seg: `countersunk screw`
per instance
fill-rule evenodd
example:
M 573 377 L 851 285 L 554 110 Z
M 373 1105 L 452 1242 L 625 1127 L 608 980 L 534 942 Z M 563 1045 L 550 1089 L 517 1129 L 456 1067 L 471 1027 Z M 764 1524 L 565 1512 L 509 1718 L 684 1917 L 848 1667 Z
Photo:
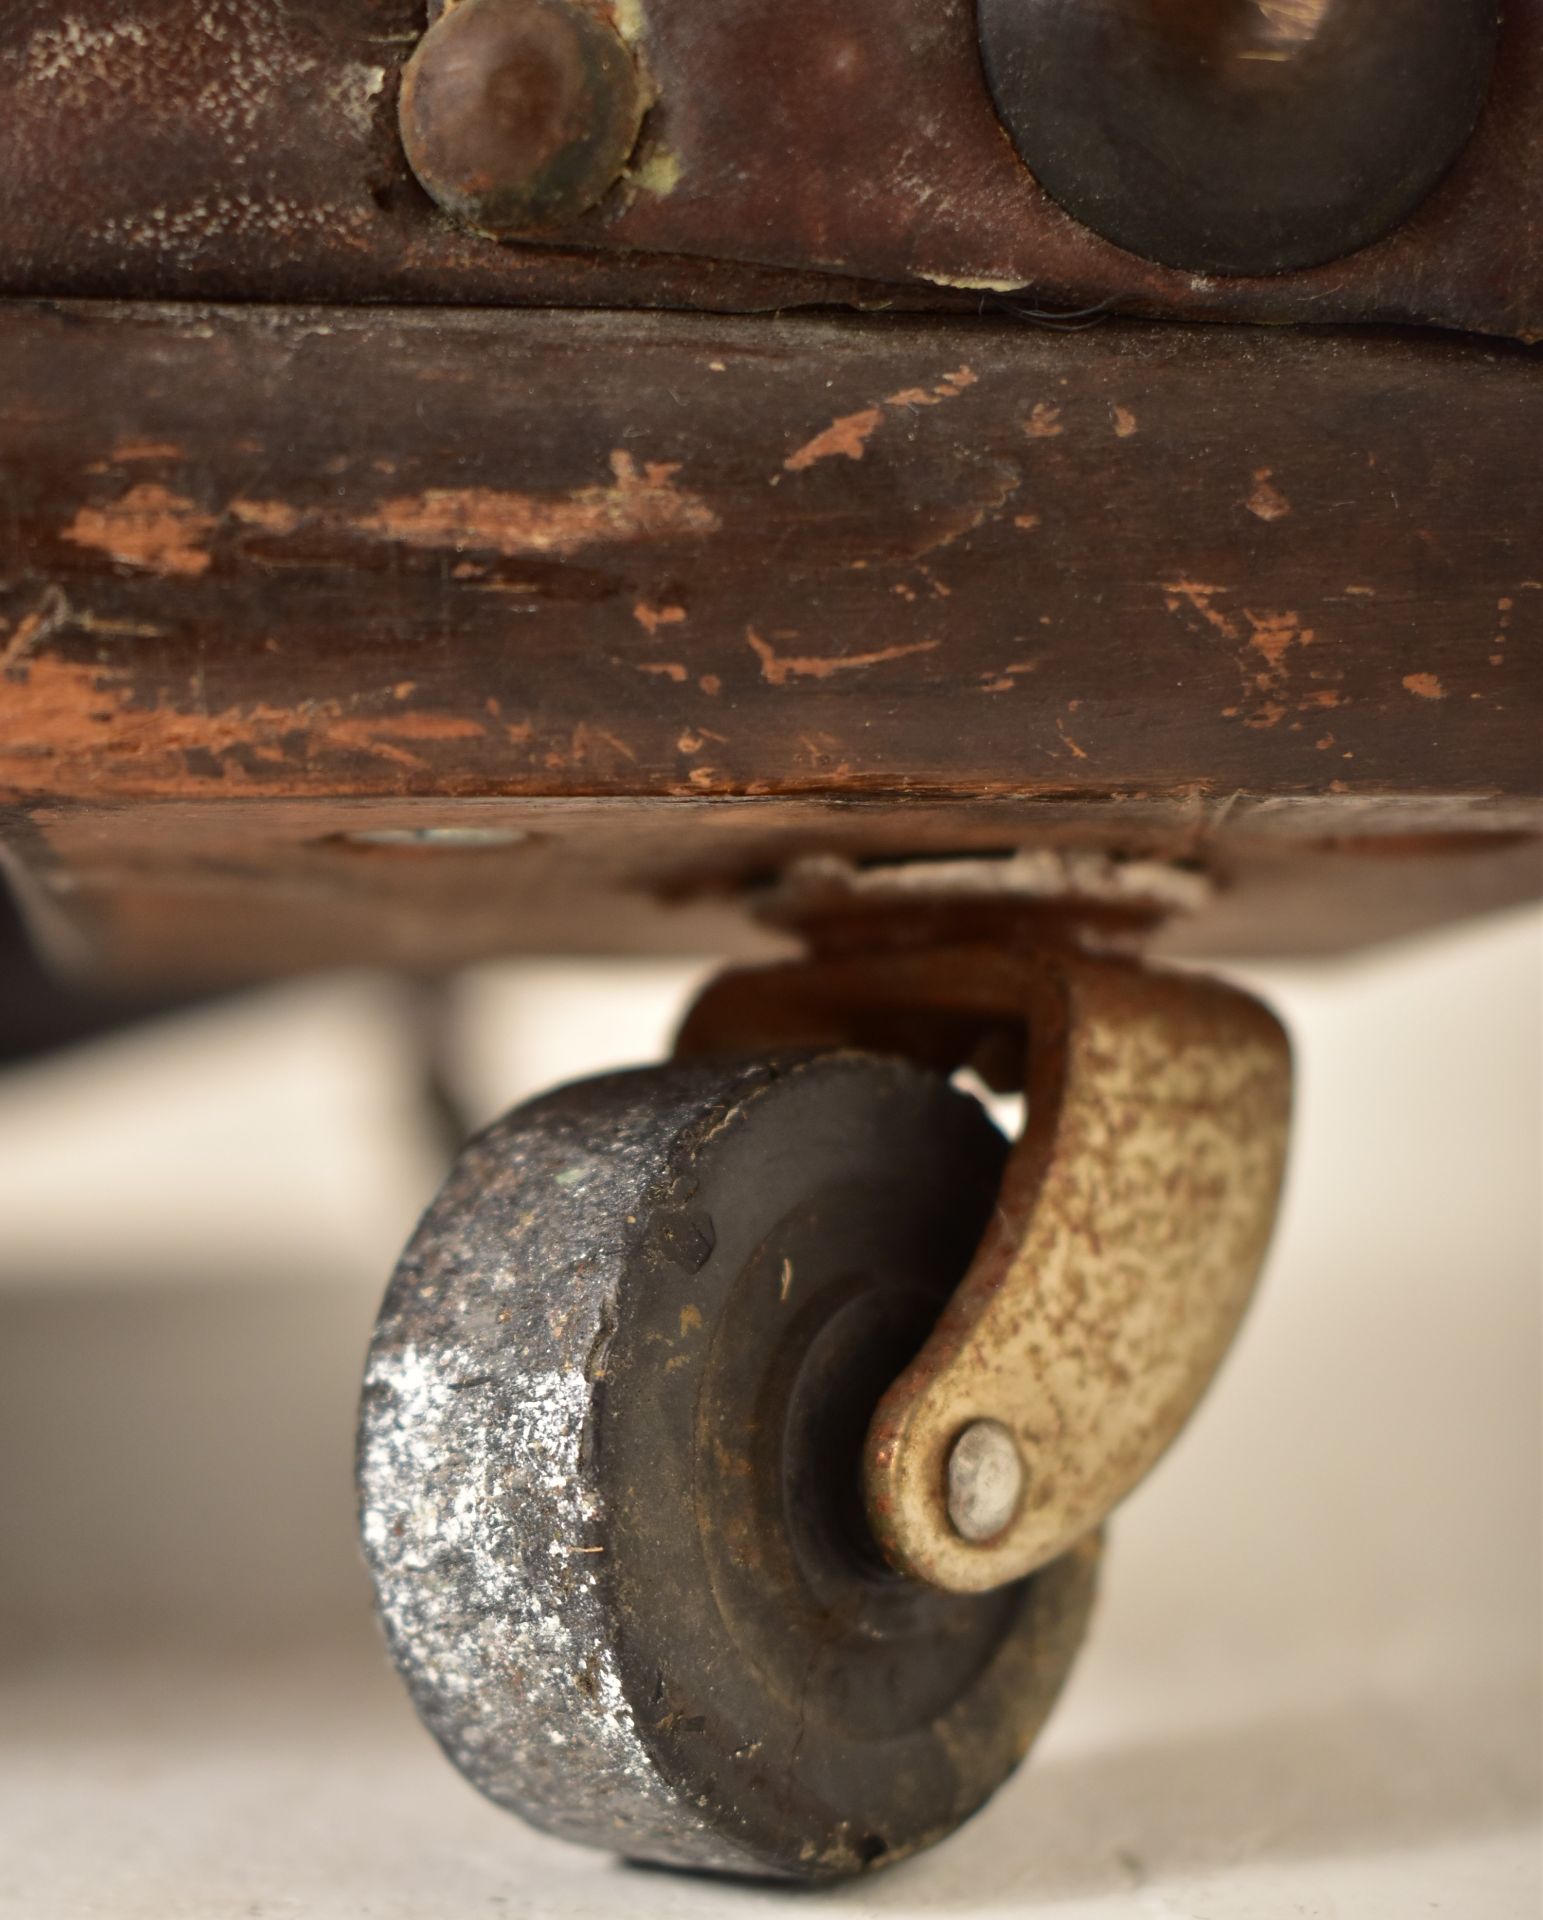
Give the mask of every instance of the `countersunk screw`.
M 1014 1436 L 1002 1422 L 984 1417 L 973 1422 L 960 1433 L 950 1452 L 947 1468 L 947 1508 L 952 1528 L 965 1540 L 978 1544 L 992 1539 L 1007 1527 L 1017 1512 L 1025 1481 L 1024 1465 Z
M 626 46 L 609 23 L 571 0 L 460 0 L 430 27 L 405 68 L 398 114 L 407 159 L 420 183 L 447 214 L 494 235 L 528 232 L 569 222 L 596 204 L 619 178 L 638 137 L 645 106 L 643 87 Z

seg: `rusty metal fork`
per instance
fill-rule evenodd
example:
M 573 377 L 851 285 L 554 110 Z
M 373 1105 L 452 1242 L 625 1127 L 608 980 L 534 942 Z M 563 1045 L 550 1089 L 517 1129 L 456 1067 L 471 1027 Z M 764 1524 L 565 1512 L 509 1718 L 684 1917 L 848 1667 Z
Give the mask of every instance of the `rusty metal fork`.
M 728 974 L 708 987 L 685 1021 L 677 1049 L 686 1054 L 828 1044 L 907 1054 L 945 1070 L 973 1064 L 998 1088 L 1026 1088 L 1027 1120 L 1007 1163 L 995 1221 L 926 1345 L 885 1394 L 869 1430 L 864 1467 L 869 1520 L 889 1560 L 919 1579 L 952 1592 L 980 1592 L 1026 1576 L 1094 1529 L 1150 1470 L 1192 1413 L 1230 1345 L 1259 1274 L 1275 1218 L 1285 1164 L 1291 1097 L 1291 1051 L 1281 1024 L 1254 998 L 1208 977 L 1156 971 L 1067 949 L 1026 953 L 986 944 L 851 955 Z

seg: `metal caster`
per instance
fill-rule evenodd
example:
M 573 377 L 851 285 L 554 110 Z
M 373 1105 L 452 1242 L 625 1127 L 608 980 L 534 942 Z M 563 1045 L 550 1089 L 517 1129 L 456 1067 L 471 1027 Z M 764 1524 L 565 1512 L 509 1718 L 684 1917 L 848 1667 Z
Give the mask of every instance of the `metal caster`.
M 986 1800 L 1027 1751 L 1068 1672 L 1091 1607 L 1101 1519 L 1172 1438 L 1225 1349 L 1262 1257 L 1281 1174 L 1288 1079 L 1284 1040 L 1264 1010 L 1226 989 L 1063 956 L 1051 962 L 959 949 L 728 976 L 694 1010 L 675 1064 L 577 1084 L 521 1108 L 467 1146 L 393 1277 L 368 1361 L 358 1452 L 364 1540 L 389 1641 L 421 1714 L 457 1767 L 490 1797 L 548 1832 L 651 1862 L 801 1880 L 838 1878 L 892 1862 L 948 1834 Z M 945 1073 L 968 1058 L 1004 1071 L 1027 1017 L 1030 1123 L 1013 1149 Z

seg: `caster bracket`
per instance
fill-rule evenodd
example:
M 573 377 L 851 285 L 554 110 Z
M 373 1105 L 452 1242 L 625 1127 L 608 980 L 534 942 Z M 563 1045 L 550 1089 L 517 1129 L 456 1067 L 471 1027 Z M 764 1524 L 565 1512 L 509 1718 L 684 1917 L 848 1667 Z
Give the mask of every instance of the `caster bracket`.
M 926 1345 L 885 1394 L 867 1436 L 865 1490 L 870 1520 L 889 1559 L 922 1581 L 958 1593 L 986 1591 L 1034 1572 L 1092 1531 L 1148 1472 L 1184 1425 L 1227 1351 L 1254 1288 L 1275 1219 L 1285 1161 L 1291 1094 L 1290 1046 L 1277 1020 L 1251 996 L 1206 977 L 1160 973 L 1067 950 L 1029 955 L 981 945 L 852 955 L 727 975 L 708 987 L 681 1031 L 682 1053 L 833 1043 L 904 1053 L 942 1069 L 974 1064 L 994 1086 L 1027 1089 L 1027 1123 L 1008 1160 L 995 1220 Z

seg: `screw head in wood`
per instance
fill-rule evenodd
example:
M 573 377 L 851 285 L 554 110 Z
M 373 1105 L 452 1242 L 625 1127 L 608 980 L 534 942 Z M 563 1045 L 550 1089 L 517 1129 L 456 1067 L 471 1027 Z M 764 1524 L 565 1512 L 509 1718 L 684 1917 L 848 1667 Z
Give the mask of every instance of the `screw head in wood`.
M 454 218 L 492 235 L 518 234 L 566 224 L 593 207 L 617 181 L 636 143 L 646 102 L 640 77 L 625 44 L 610 24 L 573 0 L 459 0 L 428 29 L 404 72 L 399 112 L 402 140 L 412 172 L 437 203 Z

